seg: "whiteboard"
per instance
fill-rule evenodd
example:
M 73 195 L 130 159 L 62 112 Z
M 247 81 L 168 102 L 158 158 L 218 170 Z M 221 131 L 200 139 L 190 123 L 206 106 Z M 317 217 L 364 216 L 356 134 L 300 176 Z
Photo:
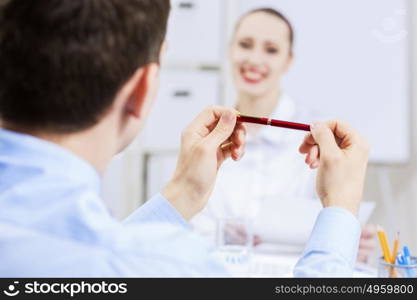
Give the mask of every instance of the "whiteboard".
M 409 4 L 407 0 L 250 0 L 237 0 L 237 17 L 253 8 L 266 7 L 277 8 L 289 18 L 295 28 L 295 61 L 284 82 L 284 90 L 300 105 L 320 112 L 320 116 L 346 120 L 368 138 L 371 146 L 370 161 L 376 163 L 406 163 L 410 158 L 410 97 L 409 86 L 410 70 L 409 47 L 410 43 L 409 24 Z

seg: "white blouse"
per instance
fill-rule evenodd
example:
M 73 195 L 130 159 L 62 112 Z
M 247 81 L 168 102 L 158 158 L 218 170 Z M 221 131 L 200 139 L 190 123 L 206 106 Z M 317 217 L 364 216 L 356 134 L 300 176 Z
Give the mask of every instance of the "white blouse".
M 279 206 L 281 214 L 291 208 L 292 204 L 301 200 L 317 200 L 315 189 L 315 171 L 310 169 L 304 162 L 304 156 L 297 151 L 307 132 L 265 126 L 254 136 L 248 136 L 245 155 L 240 162 L 229 160 L 222 166 L 218 176 L 215 188 L 207 206 L 200 214 L 193 218 L 192 223 L 196 230 L 211 237 L 215 234 L 217 220 L 221 218 L 238 217 L 245 217 L 255 221 L 261 211 L 273 201 L 274 207 Z M 287 95 L 283 94 L 280 99 L 276 110 L 270 117 L 276 119 L 310 124 L 314 120 L 311 113 L 297 108 L 295 104 Z

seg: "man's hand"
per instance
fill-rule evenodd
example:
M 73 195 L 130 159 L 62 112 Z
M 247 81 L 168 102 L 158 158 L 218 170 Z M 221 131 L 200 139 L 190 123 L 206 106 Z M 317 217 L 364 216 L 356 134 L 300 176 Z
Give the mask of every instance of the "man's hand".
M 235 160 L 240 160 L 244 153 L 245 137 L 246 134 L 244 126 L 240 123 L 236 123 L 237 117 L 237 112 L 233 109 L 217 107 L 211 107 L 202 112 L 185 130 L 182 135 L 180 153 L 175 173 L 173 178 L 167 185 L 162 192 L 164 196 L 182 215 L 185 219 L 189 220 L 204 208 L 214 186 L 218 170 L 224 161 L 230 157 Z
M 347 209 L 356 216 L 362 195 L 367 165 L 369 148 L 365 139 L 358 133 L 346 124 L 338 121 L 330 121 L 325 123 L 318 122 L 313 125 L 310 133 L 305 138 L 300 148 L 300 152 L 306 155 L 306 163 L 312 168 L 318 168 L 316 184 L 317 193 L 325 207 L 337 206 Z

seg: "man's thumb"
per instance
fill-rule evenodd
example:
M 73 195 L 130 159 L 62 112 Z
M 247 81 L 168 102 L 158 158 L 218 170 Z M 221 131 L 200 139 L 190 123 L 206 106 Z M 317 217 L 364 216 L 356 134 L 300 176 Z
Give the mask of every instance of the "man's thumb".
M 207 138 L 208 142 L 212 144 L 213 146 L 217 148 L 218 147 L 231 136 L 233 132 L 236 125 L 236 117 L 237 119 L 235 112 L 231 110 L 226 110 L 221 116 L 216 126 L 208 136 Z
M 336 142 L 334 134 L 330 128 L 324 123 L 319 122 L 315 122 L 312 127 L 311 130 L 312 136 L 313 134 L 314 139 L 319 146 L 320 149 L 320 153 L 325 156 L 330 153 L 335 152 L 341 151 L 340 150 Z

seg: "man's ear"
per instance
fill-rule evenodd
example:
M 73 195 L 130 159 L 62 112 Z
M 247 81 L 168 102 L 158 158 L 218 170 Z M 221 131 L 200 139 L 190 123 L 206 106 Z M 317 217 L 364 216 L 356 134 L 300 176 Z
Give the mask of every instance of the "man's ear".
M 129 114 L 137 118 L 141 118 L 146 112 L 149 105 L 148 101 L 152 101 L 153 96 L 155 88 L 156 80 L 157 73 L 159 69 L 158 65 L 154 63 L 151 63 L 137 70 L 130 80 L 129 85 L 132 85 L 126 104 L 126 109 Z

